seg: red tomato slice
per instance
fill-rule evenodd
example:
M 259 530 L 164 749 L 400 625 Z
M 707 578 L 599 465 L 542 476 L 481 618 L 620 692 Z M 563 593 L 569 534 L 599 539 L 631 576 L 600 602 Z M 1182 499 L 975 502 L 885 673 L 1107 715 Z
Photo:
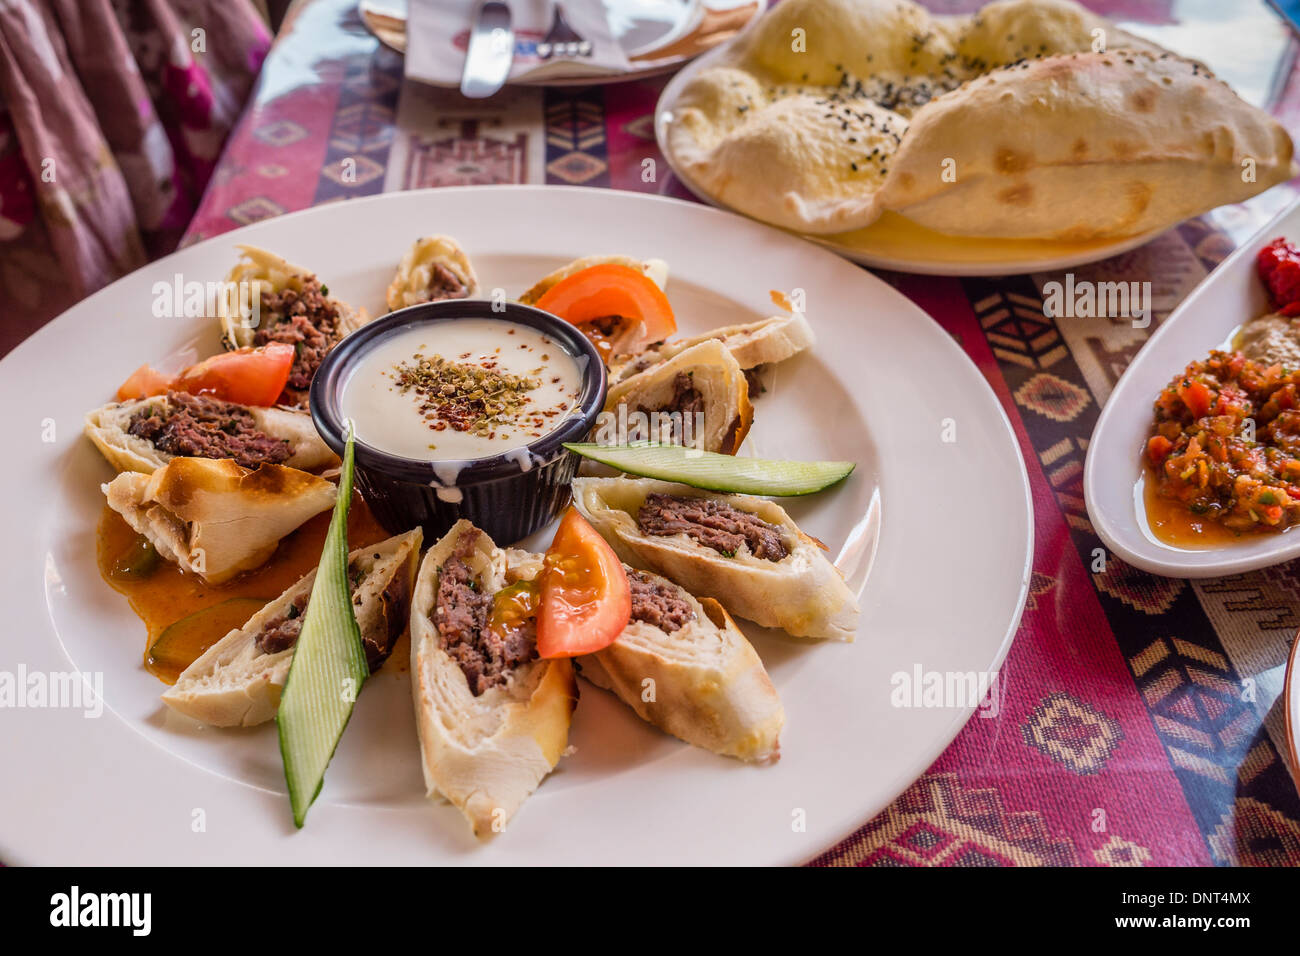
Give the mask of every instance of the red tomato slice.
M 149 397 L 165 393 L 172 387 L 172 379 L 145 363 L 132 373 L 117 391 L 116 397 L 119 402 Z
M 288 380 L 295 355 L 295 346 L 285 343 L 272 343 L 256 348 L 243 348 L 213 356 L 181 372 L 172 387 L 176 390 L 195 394 L 204 393 L 225 401 L 254 406 L 270 406 L 276 403 Z
M 541 576 L 541 598 L 537 618 L 537 645 L 539 656 L 544 659 L 576 656 L 596 652 L 612 644 L 628 624 L 631 611 L 630 587 L 621 563 L 611 547 L 574 508 L 569 507 L 545 556 L 545 567 Z
M 676 322 L 671 305 L 662 290 L 640 270 L 622 264 L 606 263 L 586 268 L 562 280 L 545 293 L 535 304 L 537 308 L 547 311 L 581 327 L 595 320 L 617 317 L 627 320 L 611 335 L 604 335 L 615 354 L 634 354 L 650 343 L 662 341 L 676 331 Z

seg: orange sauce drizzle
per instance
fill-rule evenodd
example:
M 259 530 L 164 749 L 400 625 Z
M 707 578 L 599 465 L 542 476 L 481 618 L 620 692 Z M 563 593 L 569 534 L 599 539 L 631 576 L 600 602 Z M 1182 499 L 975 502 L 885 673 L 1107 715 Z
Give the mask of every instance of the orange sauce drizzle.
M 138 536 L 119 514 L 105 505 L 97 527 L 97 562 L 102 577 L 109 586 L 126 596 L 133 611 L 144 622 L 147 634 L 143 655 L 145 667 L 166 684 L 173 684 L 183 667 L 162 665 L 150 660 L 149 649 L 168 626 L 194 613 L 236 598 L 252 598 L 268 603 L 318 564 L 333 511 L 318 514 L 283 539 L 276 551 L 265 564 L 216 587 L 160 558 L 155 571 L 141 579 L 127 579 L 110 573 L 118 559 L 136 544 Z M 187 665 L 233 628 L 241 626 L 244 621 L 231 620 L 231 615 L 213 612 L 199 627 L 187 628 L 182 648 L 172 647 L 168 659 Z M 389 533 L 376 520 L 360 497 L 355 495 L 349 513 L 349 549 L 364 547 L 389 538 Z

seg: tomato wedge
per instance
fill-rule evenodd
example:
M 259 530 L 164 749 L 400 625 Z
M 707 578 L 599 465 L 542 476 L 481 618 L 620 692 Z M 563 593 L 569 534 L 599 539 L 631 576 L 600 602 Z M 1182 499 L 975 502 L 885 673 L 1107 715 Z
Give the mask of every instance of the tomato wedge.
M 117 391 L 116 398 L 120 402 L 144 398 L 162 394 L 171 388 L 173 379 L 155 369 L 150 365 L 144 364 L 131 374 Z
M 537 308 L 550 312 L 580 327 L 591 337 L 590 325 L 596 320 L 622 319 L 617 329 L 599 331 L 613 354 L 634 354 L 649 344 L 663 340 L 676 331 L 676 322 L 671 305 L 662 290 L 640 270 L 621 264 L 605 263 L 586 268 L 562 280 L 550 289 L 535 303 Z
M 245 405 L 270 406 L 277 402 L 288 380 L 295 356 L 295 347 L 286 343 L 271 343 L 262 347 L 238 349 L 213 356 L 187 368 L 174 377 L 167 376 L 146 364 L 137 369 L 117 391 L 117 400 L 124 401 L 148 397 L 171 391 L 210 395 L 222 400 Z
M 562 519 L 545 557 L 541 578 L 540 605 L 537 616 L 537 650 L 542 659 L 569 657 L 596 652 L 612 644 L 627 626 L 631 611 L 631 594 L 625 571 L 613 550 L 595 529 L 571 506 Z
M 295 346 L 280 342 L 254 348 L 243 348 L 213 356 L 185 370 L 177 378 L 173 388 L 194 394 L 205 393 L 226 401 L 255 406 L 269 406 L 275 404 L 288 381 L 295 356 Z

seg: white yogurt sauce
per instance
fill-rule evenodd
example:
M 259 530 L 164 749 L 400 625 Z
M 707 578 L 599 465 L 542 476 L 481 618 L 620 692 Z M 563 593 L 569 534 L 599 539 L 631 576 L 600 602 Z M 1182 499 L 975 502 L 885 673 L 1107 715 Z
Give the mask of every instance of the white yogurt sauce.
M 386 337 L 359 359 L 344 385 L 339 404 L 344 417 L 352 419 L 358 440 L 396 456 L 433 462 L 479 459 L 515 451 L 551 432 L 578 406 L 583 379 L 577 361 L 549 336 L 528 326 L 503 320 L 472 318 L 415 326 Z M 432 363 L 439 356 L 459 370 L 472 369 L 479 373 L 514 377 L 509 394 L 519 406 L 500 413 L 488 424 L 465 410 L 474 406 L 443 397 L 428 387 L 439 379 L 420 366 L 421 359 Z M 433 469 L 439 485 L 454 486 L 457 480 L 444 469 Z

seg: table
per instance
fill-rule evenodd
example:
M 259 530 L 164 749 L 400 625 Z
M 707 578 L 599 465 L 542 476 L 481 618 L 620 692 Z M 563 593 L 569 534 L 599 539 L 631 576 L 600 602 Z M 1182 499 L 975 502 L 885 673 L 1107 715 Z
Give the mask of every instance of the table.
M 1164 317 L 1220 260 L 1295 196 L 1290 185 L 1179 226 L 1134 252 L 1074 271 L 1076 279 L 1151 281 L 1155 313 L 1149 330 L 1134 329 L 1127 320 L 1047 318 L 1042 307 L 1042 285 L 1062 275 L 945 279 L 882 274 L 954 336 L 992 385 L 1013 424 L 1032 482 L 1037 528 L 1032 580 L 1023 620 L 1004 668 L 997 717 L 972 719 L 940 759 L 886 811 L 814 861 L 817 865 L 1295 865 L 1300 863 L 1300 799 L 1288 767 L 1279 695 L 1288 649 L 1300 624 L 1300 564 L 1230 578 L 1197 582 L 1154 578 L 1109 556 L 1101 568 L 1094 555 L 1101 546 L 1085 511 L 1081 480 L 1089 434 L 1118 375 Z M 291 210 L 393 190 L 465 184 L 546 183 L 629 189 L 687 198 L 653 143 L 652 114 L 663 79 L 592 88 L 507 91 L 489 101 L 466 101 L 453 92 L 402 84 L 402 59 L 365 32 L 351 0 L 313 0 L 299 8 L 272 49 L 253 100 L 224 152 L 185 241 L 191 242 Z M 1207 60 L 1247 98 L 1272 108 L 1300 141 L 1300 71 L 1292 69 L 1297 43 L 1263 4 L 1123 0 L 1092 5 L 1133 29 Z M 961 2 L 931 5 L 947 11 L 971 7 Z

